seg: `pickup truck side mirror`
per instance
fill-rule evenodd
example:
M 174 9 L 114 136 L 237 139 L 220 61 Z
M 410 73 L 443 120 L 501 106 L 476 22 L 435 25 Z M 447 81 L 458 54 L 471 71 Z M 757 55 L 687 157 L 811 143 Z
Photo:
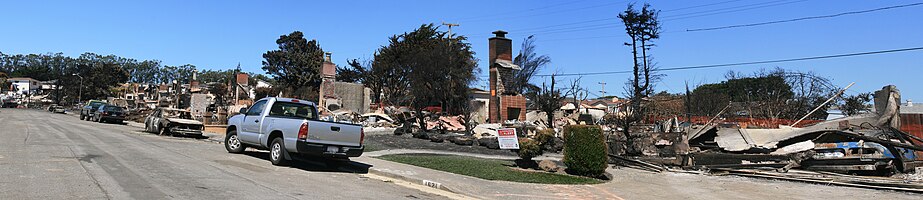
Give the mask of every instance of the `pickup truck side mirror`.
M 249 110 L 245 107 L 241 107 L 238 113 L 239 114 L 247 114 L 245 113 Z

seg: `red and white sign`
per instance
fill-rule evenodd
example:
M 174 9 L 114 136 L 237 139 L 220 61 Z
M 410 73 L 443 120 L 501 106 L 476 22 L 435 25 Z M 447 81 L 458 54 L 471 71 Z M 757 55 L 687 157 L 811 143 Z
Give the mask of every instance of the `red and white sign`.
M 500 149 L 519 149 L 519 145 L 518 138 L 516 133 L 516 129 L 512 128 L 507 128 L 505 129 L 499 129 L 498 132 L 498 141 Z

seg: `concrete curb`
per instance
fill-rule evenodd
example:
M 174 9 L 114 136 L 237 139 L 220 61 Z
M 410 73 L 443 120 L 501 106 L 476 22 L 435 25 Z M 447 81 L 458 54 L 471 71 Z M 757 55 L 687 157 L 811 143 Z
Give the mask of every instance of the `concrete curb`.
M 418 178 L 414 178 L 406 176 L 400 174 L 382 170 L 376 169 L 375 170 L 374 166 L 368 169 L 368 173 L 376 175 L 381 176 L 397 179 L 420 185 L 445 191 L 453 193 L 468 196 L 472 196 L 467 194 L 457 192 L 448 186 L 438 182 Z M 376 159 L 374 158 L 367 158 L 370 159 Z M 380 160 L 379 158 L 375 160 Z

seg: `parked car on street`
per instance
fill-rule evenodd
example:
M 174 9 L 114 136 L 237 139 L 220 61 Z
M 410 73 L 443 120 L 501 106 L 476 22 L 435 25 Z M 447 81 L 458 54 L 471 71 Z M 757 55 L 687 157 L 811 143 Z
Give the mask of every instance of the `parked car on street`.
M 98 107 L 96 111 L 91 115 L 93 116 L 92 121 L 103 123 L 104 122 L 122 123 L 124 120 L 125 114 L 124 116 L 124 111 L 121 107 L 109 104 L 105 104 Z
M 103 101 L 93 100 L 90 100 L 82 107 L 80 115 L 80 119 L 82 120 L 86 120 L 88 121 L 94 118 L 95 111 L 101 106 L 107 104 Z
M 203 135 L 204 125 L 203 123 L 192 119 L 190 111 L 168 108 L 158 108 L 145 118 L 145 130 L 149 132 L 156 133 L 163 135 L 174 135 L 197 136 Z
M 49 107 L 49 111 L 56 113 L 59 113 L 64 114 L 66 111 L 64 107 L 59 105 L 56 105 L 56 104 Z
M 240 114 L 234 116 L 229 119 L 225 142 L 226 150 L 231 153 L 241 153 L 248 147 L 270 150 L 270 161 L 275 165 L 284 165 L 297 157 L 319 157 L 330 158 L 328 164 L 340 164 L 349 157 L 359 157 L 364 151 L 363 141 L 365 136 L 361 126 L 353 124 L 319 121 L 317 109 L 313 102 L 295 99 L 271 97 L 259 100 L 248 109 L 241 109 Z

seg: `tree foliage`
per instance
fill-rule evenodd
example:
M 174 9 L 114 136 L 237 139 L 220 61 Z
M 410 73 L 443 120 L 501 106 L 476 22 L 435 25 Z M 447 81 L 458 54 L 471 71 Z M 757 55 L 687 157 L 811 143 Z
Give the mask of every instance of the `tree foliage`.
M 432 24 L 425 24 L 413 31 L 389 37 L 389 44 L 378 49 L 374 56 L 374 60 L 364 66 L 354 59 L 348 68 L 340 68 L 340 72 L 348 72 L 341 79 L 361 82 L 368 86 L 376 93 L 382 96 L 378 101 L 391 105 L 408 105 L 419 111 L 426 107 L 433 106 L 440 106 L 445 111 L 455 114 L 465 113 L 468 102 L 469 84 L 476 80 L 477 61 L 470 45 L 463 36 L 456 36 L 440 31 Z
M 189 64 L 177 66 L 163 66 L 159 60 L 139 60 L 111 55 L 101 55 L 87 52 L 77 57 L 71 57 L 65 56 L 61 53 L 35 54 L 23 54 L 9 55 L 0 53 L 0 73 L 4 73 L 9 77 L 27 77 L 42 81 L 53 81 L 58 88 L 50 93 L 50 97 L 58 103 L 71 103 L 77 101 L 78 95 L 83 100 L 103 98 L 116 95 L 118 91 L 112 89 L 123 83 L 161 84 L 171 82 L 175 80 L 179 83 L 187 83 L 192 79 L 192 74 L 197 68 L 193 65 Z
M 287 95 L 304 98 L 312 95 L 307 91 L 317 91 L 321 81 L 321 76 L 319 71 L 323 64 L 323 60 L 324 52 L 315 40 L 308 41 L 300 31 L 295 31 L 287 35 L 281 35 L 276 41 L 279 49 L 270 51 L 263 54 L 263 69 L 268 74 L 272 75 L 279 87 L 283 88 L 283 92 L 291 92 Z M 313 94 L 312 99 L 308 99 L 316 101 L 317 94 Z M 300 89 L 303 87 L 309 87 L 306 89 Z
M 755 73 L 751 76 L 745 76 L 732 72 L 727 75 L 728 80 L 718 83 L 700 85 L 690 93 L 690 111 L 694 114 L 702 116 L 713 116 L 730 104 L 728 115 L 737 115 L 747 117 L 770 119 L 798 119 L 820 105 L 836 91 L 835 87 L 825 78 L 809 73 L 805 73 L 776 69 L 771 71 L 762 71 Z M 826 112 L 815 112 L 808 119 L 822 119 L 826 117 Z
M 865 93 L 859 93 L 859 94 L 843 96 L 841 104 L 840 103 L 839 108 L 845 115 L 850 116 L 854 115 L 859 114 L 865 111 L 869 111 L 869 104 L 872 99 L 872 94 L 867 92 Z
M 512 80 L 508 86 L 506 86 L 508 90 L 515 91 L 520 94 L 527 94 L 534 93 L 539 89 L 537 86 L 530 83 L 531 80 L 540 69 L 551 63 L 551 58 L 547 55 L 539 55 L 535 52 L 536 50 L 534 36 L 530 36 L 523 40 L 519 54 L 514 58 L 513 63 L 521 67 L 521 70 L 515 71 L 512 76 Z

